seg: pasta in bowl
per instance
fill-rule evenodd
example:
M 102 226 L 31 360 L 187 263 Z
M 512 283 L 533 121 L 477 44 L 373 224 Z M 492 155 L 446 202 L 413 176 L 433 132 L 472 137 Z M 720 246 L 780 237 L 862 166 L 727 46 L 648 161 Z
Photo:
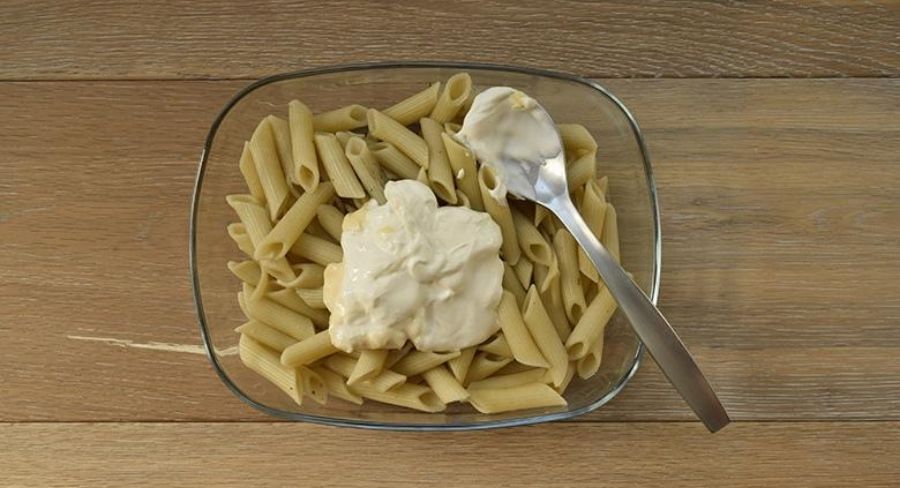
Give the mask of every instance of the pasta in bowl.
M 564 75 L 497 66 L 412 64 L 339 67 L 278 76 L 257 82 L 234 98 L 213 125 L 201 163 L 193 209 L 192 267 L 202 333 L 217 373 L 240 398 L 271 414 L 299 420 L 380 428 L 423 429 L 463 429 L 532 423 L 570 417 L 595 409 L 613 397 L 636 370 L 642 348 L 626 323 L 615 314 L 615 303 L 566 230 L 542 208 L 498 194 L 503 182 L 456 137 L 474 95 L 489 86 L 512 86 L 537 98 L 557 120 L 566 151 L 570 191 L 597 234 L 655 300 L 659 262 L 658 220 L 649 163 L 635 122 L 616 99 L 591 82 Z M 350 266 L 352 251 L 347 247 L 347 221 L 391 205 L 389 194 L 413 187 L 425 188 L 437 207 L 486 216 L 501 237 L 494 252 L 498 265 L 494 328 L 481 340 L 456 349 L 422 347 L 415 335 L 384 348 L 370 340 L 353 347 L 335 341 L 334 297 L 329 304 L 327 277 L 337 265 Z M 410 317 L 401 317 L 395 322 L 417 332 L 429 324 L 412 326 Z

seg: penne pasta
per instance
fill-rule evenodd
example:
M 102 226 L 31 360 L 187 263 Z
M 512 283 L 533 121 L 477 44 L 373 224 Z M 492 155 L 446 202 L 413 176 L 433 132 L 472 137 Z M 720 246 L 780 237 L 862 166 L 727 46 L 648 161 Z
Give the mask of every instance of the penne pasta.
M 307 192 L 313 191 L 320 182 L 320 170 L 314 140 L 314 125 L 313 114 L 307 106 L 298 100 L 294 100 L 289 103 L 289 124 L 291 144 L 291 152 L 294 164 L 293 171 L 290 175 L 292 182 L 299 185 Z
M 460 356 L 460 352 L 458 351 L 443 353 L 419 351 L 416 350 L 408 353 L 392 367 L 398 373 L 408 376 L 412 376 L 420 374 L 427 370 L 432 369 L 450 360 Z
M 425 412 L 441 412 L 447 407 L 430 388 L 422 385 L 403 384 L 386 391 L 380 391 L 368 382 L 361 382 L 350 387 L 350 391 L 363 397 L 380 402 L 404 407 Z
M 441 401 L 445 403 L 460 402 L 465 400 L 469 397 L 469 393 L 453 375 L 450 371 L 443 366 L 438 366 L 421 373 L 424 379 Z
M 385 179 L 380 167 L 363 138 L 358 136 L 352 136 L 347 142 L 345 146 L 345 154 L 366 192 L 380 204 L 386 203 L 384 192 Z
M 568 186 L 571 189 L 576 189 L 582 187 L 586 182 L 594 177 L 596 173 L 596 160 L 594 154 L 589 153 L 581 156 L 571 161 L 567 161 L 567 169 L 566 167 Z
M 610 202 L 606 208 L 606 216 L 604 222 L 603 232 L 601 238 L 601 242 L 617 262 L 620 262 L 620 254 L 619 239 L 617 221 L 617 215 L 615 207 Z
M 390 143 L 420 166 L 427 169 L 429 164 L 428 158 L 429 154 L 429 149 L 424 139 L 393 119 L 374 109 L 369 109 L 367 116 L 369 134 L 381 141 Z
M 295 369 L 287 367 L 281 364 L 277 353 L 246 335 L 242 334 L 239 341 L 238 351 L 242 363 L 275 385 L 293 399 L 298 405 L 302 404 L 303 387 Z
M 369 147 L 379 164 L 387 170 L 395 174 L 402 179 L 416 179 L 420 168 L 415 162 L 399 150 L 392 144 L 385 142 L 378 142 Z
M 263 119 L 254 132 L 249 142 L 249 147 L 258 177 L 265 196 L 265 204 L 271 219 L 276 220 L 284 211 L 288 203 L 289 192 L 288 187 L 277 152 L 275 140 L 272 128 L 268 119 Z
M 592 179 L 585 186 L 584 194 L 581 205 L 579 210 L 585 222 L 598 240 L 602 238 L 604 225 L 607 209 L 607 204 L 604 194 L 597 181 Z M 599 283 L 599 274 L 583 249 L 579 248 L 579 253 L 578 260 L 579 268 L 582 274 L 595 283 Z
M 495 356 L 488 353 L 481 352 L 476 354 L 469 367 L 467 373 L 465 380 L 465 384 L 469 384 L 483 379 L 489 377 L 513 361 L 514 359 Z
M 582 124 L 558 124 L 557 128 L 562 140 L 565 151 L 574 158 L 580 157 L 586 154 L 590 154 L 595 155 L 598 147 L 596 141 L 587 129 Z
M 247 283 L 254 284 L 259 282 L 261 274 L 261 270 L 258 264 L 252 260 L 242 261 L 243 262 L 229 261 L 227 264 L 228 269 L 238 278 Z
M 291 143 L 291 132 L 287 121 L 273 115 L 267 117 L 271 125 L 278 157 L 289 191 L 292 189 L 290 182 L 291 175 L 294 173 L 294 168 Z
M 228 234 L 237 245 L 242 252 L 252 258 L 254 251 L 254 247 L 249 237 L 246 232 L 246 229 L 243 223 L 233 223 L 228 225 L 226 229 Z
M 469 150 L 446 133 L 442 133 L 441 136 L 446 152 L 452 173 L 457 180 L 458 190 L 467 196 L 470 203 L 470 207 L 481 212 L 485 210 L 484 204 L 478 181 L 478 176 L 474 157 Z
M 427 88 L 383 110 L 383 113 L 403 125 L 409 125 L 415 123 L 421 118 L 429 116 L 438 100 L 441 84 L 440 82 L 434 82 Z
M 343 257 L 343 253 L 341 247 L 324 239 L 319 238 L 308 234 L 302 234 L 293 245 L 290 250 L 291 253 L 299 257 L 306 259 L 322 266 L 342 261 Z
M 261 201 L 258 200 L 250 195 L 228 195 L 225 200 L 232 208 L 235 212 L 243 225 L 247 235 L 252 243 L 255 252 L 255 248 L 272 229 L 272 225 L 268 218 L 268 214 Z
M 283 365 L 293 367 L 308 365 L 325 357 L 338 352 L 338 349 L 332 345 L 329 333 L 326 329 L 304 340 L 295 343 L 284 349 L 279 359 Z
M 316 212 L 318 222 L 323 227 L 327 234 L 331 236 L 335 241 L 340 242 L 342 234 L 342 225 L 345 214 L 332 205 L 320 205 Z
M 255 320 L 251 320 L 234 329 L 237 332 L 243 334 L 272 349 L 278 353 L 297 343 L 297 340 L 272 327 Z
M 348 385 L 353 385 L 359 382 L 370 379 L 376 376 L 382 371 L 388 350 L 367 350 L 361 351 L 360 356 L 355 365 L 347 381 Z
M 269 260 L 284 257 L 291 247 L 314 219 L 319 206 L 331 200 L 335 195 L 335 190 L 331 182 L 325 182 L 317 186 L 315 190 L 302 194 L 260 243 L 256 244 L 254 257 L 259 260 Z
M 537 382 L 543 382 L 542 380 L 547 374 L 548 370 L 541 368 L 530 368 L 521 372 L 509 374 L 497 375 L 469 384 L 469 390 L 484 388 L 492 389 L 499 388 L 509 388 Z
M 255 288 L 245 283 L 243 287 L 243 297 L 249 317 L 264 323 L 298 340 L 302 340 L 312 336 L 315 332 L 311 319 L 272 300 L 264 296 L 254 297 Z
M 560 229 L 554 237 L 553 243 L 558 259 L 560 276 L 559 281 L 566 315 L 570 323 L 577 323 L 587 306 L 583 287 L 580 282 L 580 272 L 578 266 L 577 244 L 571 234 L 564 229 Z
M 350 391 L 345 382 L 343 377 L 336 373 L 325 367 L 319 366 L 310 369 L 316 372 L 322 380 L 330 395 L 360 406 L 363 402 L 362 397 L 357 394 Z
M 318 264 L 310 263 L 299 263 L 291 266 L 296 276 L 295 280 L 285 283 L 278 283 L 285 288 L 307 289 L 323 287 L 324 281 L 324 268 Z
M 527 293 L 523 315 L 523 319 L 527 328 L 543 356 L 549 364 L 549 372 L 553 385 L 558 386 L 564 381 L 568 367 L 569 359 L 567 351 L 554 325 L 543 304 L 536 288 L 533 284 Z
M 448 122 L 443 124 L 444 130 L 449 136 L 454 136 L 461 130 L 462 126 L 461 124 L 452 122 Z
M 559 280 L 555 280 L 551 285 L 550 289 L 541 293 L 541 298 L 561 340 L 565 341 L 568 337 L 571 331 L 571 326 L 565 313 L 564 301 L 563 302 Z
M 524 322 L 515 298 L 508 292 L 504 291 L 498 309 L 498 318 L 501 328 L 516 361 L 523 364 L 536 367 L 548 368 L 549 365 L 536 345 Z
M 519 281 L 513 268 L 508 263 L 504 263 L 504 274 L 502 280 L 502 285 L 503 289 L 513 294 L 516 300 L 516 302 L 520 307 L 524 302 L 526 293 L 525 289 Z
M 469 73 L 459 73 L 450 77 L 442 90 L 430 115 L 431 118 L 438 122 L 443 123 L 452 121 L 460 111 L 472 92 L 472 81 Z
M 305 302 L 296 294 L 296 290 L 292 289 L 284 289 L 275 291 L 268 293 L 267 297 L 276 303 L 310 319 L 316 327 L 327 328 L 329 319 L 329 314 L 324 310 L 320 310 L 312 307 Z
M 365 192 L 345 155 L 344 151 L 334 134 L 315 133 L 314 140 L 317 152 L 327 175 L 334 186 L 334 190 L 338 196 L 345 198 L 365 198 Z
M 486 211 L 498 225 L 501 231 L 503 243 L 501 249 L 501 254 L 506 262 L 515 265 L 519 259 L 521 252 L 511 211 L 506 198 L 497 194 L 501 184 L 493 169 L 488 166 L 480 166 L 478 173 L 478 180 L 480 191 Z
M 321 288 L 297 288 L 293 290 L 306 304 L 315 309 L 325 309 L 326 307 L 323 296 L 323 289 Z
M 430 185 L 436 195 L 442 200 L 451 204 L 457 203 L 456 191 L 454 179 L 442 137 L 443 131 L 439 123 L 429 118 L 423 118 L 419 121 L 423 136 L 428 148 L 429 163 L 427 168 Z
M 603 334 L 606 326 L 618 306 L 605 285 L 587 308 L 579 321 L 575 326 L 566 341 L 566 346 L 570 360 L 576 360 L 583 358 Z
M 357 104 L 353 104 L 313 116 L 314 130 L 318 132 L 329 132 L 348 131 L 366 126 L 366 107 Z
M 499 413 L 509 411 L 535 408 L 563 406 L 567 405 L 566 400 L 549 386 L 543 383 L 533 383 L 507 388 L 487 388 L 469 389 L 470 395 L 469 401 L 480 413 Z
M 601 334 L 598 339 L 590 348 L 587 354 L 583 357 L 575 361 L 576 366 L 575 369 L 579 377 L 583 379 L 587 379 L 595 375 L 599 369 L 601 364 L 604 344 L 604 334 Z
M 531 282 L 533 270 L 534 266 L 530 259 L 520 257 L 519 261 L 513 268 L 516 276 L 522 285 L 523 287 L 528 286 Z
M 503 334 L 499 334 L 492 340 L 479 346 L 478 345 L 478 350 L 492 354 L 496 356 L 512 358 L 513 354 L 505 337 Z
M 465 381 L 471 364 L 475 356 L 476 351 L 476 347 L 469 347 L 460 351 L 460 355 L 450 360 L 446 363 L 456 379 L 461 382 Z
M 552 250 L 550 245 L 544 238 L 530 220 L 517 211 L 513 211 L 512 216 L 519 245 L 523 254 L 535 264 L 541 264 L 545 266 L 550 266 L 553 259 Z
M 261 202 L 265 203 L 265 196 L 263 188 L 256 170 L 254 161 L 249 147 L 249 143 L 245 141 L 243 148 L 239 164 L 239 168 L 244 178 L 251 195 Z

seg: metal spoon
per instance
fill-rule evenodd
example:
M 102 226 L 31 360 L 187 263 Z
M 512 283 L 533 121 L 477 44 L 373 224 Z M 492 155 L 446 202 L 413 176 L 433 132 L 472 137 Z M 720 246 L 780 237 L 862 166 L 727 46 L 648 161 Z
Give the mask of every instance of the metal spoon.
M 710 431 L 716 432 L 730 422 L 729 417 L 690 353 L 666 319 L 597 239 L 582 218 L 570 198 L 567 181 L 565 161 L 561 138 L 555 129 L 551 129 L 557 150 L 555 156 L 539 163 L 507 160 L 500 163 L 507 168 L 516 168 L 519 177 L 524 176 L 528 185 L 510 185 L 510 189 L 520 197 L 536 202 L 556 215 L 583 248 L 639 337 L 671 383 Z M 536 133 L 518 134 L 513 131 L 506 131 L 506 145 L 519 146 L 533 144 Z M 543 107 L 535 102 L 529 108 L 552 123 L 552 119 Z M 553 143 L 548 133 L 546 142 Z

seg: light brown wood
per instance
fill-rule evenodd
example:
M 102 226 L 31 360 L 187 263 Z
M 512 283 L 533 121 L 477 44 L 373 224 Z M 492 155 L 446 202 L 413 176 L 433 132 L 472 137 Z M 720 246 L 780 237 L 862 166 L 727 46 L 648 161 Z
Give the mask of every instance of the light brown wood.
M 900 334 L 900 287 L 894 269 L 900 255 L 900 118 L 900 80 L 879 80 L 609 80 L 605 83 L 632 108 L 646 133 L 654 163 L 663 215 L 664 257 L 661 306 L 699 358 L 734 419 L 900 419 Z M 0 147 L 5 148 L 0 167 L 0 281 L 2 354 L 7 365 L 1 377 L 0 420 L 228 420 L 265 418 L 237 401 L 220 383 L 201 353 L 187 270 L 187 227 L 189 199 L 201 143 L 216 111 L 243 82 L 166 82 L 40 82 L 0 83 Z M 635 380 L 613 403 L 587 419 L 616 420 L 668 420 L 693 418 L 648 358 Z
M 888 76 L 900 75 L 900 41 L 897 36 L 900 7 L 896 1 L 818 1 L 717 3 L 700 1 L 643 4 L 634 2 L 554 2 L 552 9 L 540 0 L 517 2 L 474 0 L 451 2 L 422 2 L 410 0 L 380 4 L 347 1 L 267 2 L 256 4 L 210 0 L 187 2 L 104 1 L 75 3 L 46 0 L 35 2 L 6 2 L 0 6 L 0 79 L 109 79 L 254 78 L 273 73 L 354 61 L 435 59 L 492 62 L 550 68 L 584 75 L 613 77 Z
M 735 424 L 715 436 L 707 435 L 697 423 L 617 423 L 553 424 L 539 427 L 452 434 L 379 433 L 296 424 L 262 423 L 203 423 L 25 424 L 0 426 L 0 442 L 11 447 L 4 455 L 3 481 L 13 486 L 91 486 L 95 487 L 144 486 L 241 486 L 275 483 L 301 486 L 384 487 L 422 486 L 439 480 L 450 486 L 561 487 L 652 486 L 681 487 L 708 486 L 748 487 L 767 486 L 891 487 L 900 479 L 900 426 L 897 422 L 857 423 L 806 422 L 802 423 Z

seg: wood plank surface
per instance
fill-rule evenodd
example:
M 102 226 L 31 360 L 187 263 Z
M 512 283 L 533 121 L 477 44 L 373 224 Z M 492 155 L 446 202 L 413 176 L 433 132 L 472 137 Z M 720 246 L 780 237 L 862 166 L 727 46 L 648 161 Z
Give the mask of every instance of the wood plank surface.
M 551 9 L 541 0 L 514 2 L 487 0 L 436 2 L 270 1 L 248 3 L 216 0 L 180 1 L 38 1 L 6 0 L 0 6 L 0 79 L 112 79 L 254 78 L 273 73 L 331 64 L 364 61 L 433 59 L 490 62 L 540 67 L 602 77 L 762 77 L 898 76 L 900 72 L 900 3 L 892 1 L 705 2 L 700 0 L 679 2 L 554 2 Z
M 739 420 L 900 419 L 900 289 L 895 265 L 900 257 L 900 80 L 604 80 L 636 113 L 650 145 L 662 207 L 664 250 L 661 306 L 701 361 L 733 417 Z M 243 82 L 225 81 L 0 83 L 0 145 L 4 150 L 0 166 L 0 338 L 7 367 L 0 369 L 1 421 L 184 420 L 263 419 L 230 395 L 201 354 L 187 271 L 187 212 L 200 146 L 215 112 Z M 630 387 L 592 420 L 690 420 L 691 414 L 648 359 Z M 35 436 L 76 435 L 66 427 L 12 426 L 6 430 Z M 83 427 L 101 439 L 138 426 Z M 594 427 L 602 438 L 633 427 Z M 803 425 L 765 427 L 760 432 L 785 432 Z M 819 447 L 813 424 L 802 441 Z M 871 452 L 845 435 L 861 458 Z M 685 447 L 661 433 L 665 443 Z
M 900 477 L 900 425 L 896 422 L 790 423 L 734 424 L 715 436 L 705 434 L 700 425 L 691 423 L 604 423 L 561 424 L 481 432 L 440 434 L 379 433 L 296 424 L 260 423 L 204 423 L 8 424 L 0 426 L 0 446 L 9 446 L 3 465 L 4 484 L 20 487 L 218 486 L 227 487 L 274 483 L 300 486 L 385 487 L 425 486 L 437 480 L 449 486 L 546 487 L 664 486 L 673 488 L 695 486 L 892 487 Z

